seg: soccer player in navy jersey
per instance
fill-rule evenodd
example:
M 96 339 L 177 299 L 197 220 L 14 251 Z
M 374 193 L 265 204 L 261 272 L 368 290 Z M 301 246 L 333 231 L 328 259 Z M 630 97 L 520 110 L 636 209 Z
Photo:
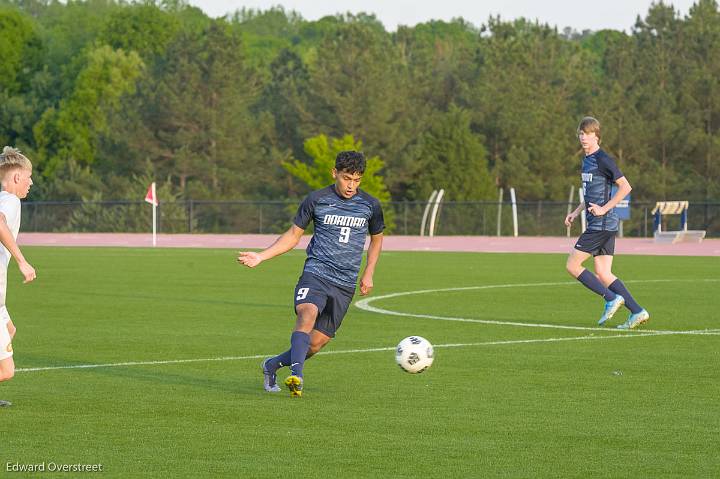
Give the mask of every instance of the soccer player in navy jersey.
M 360 280 L 360 295 L 368 295 L 373 287 L 373 275 L 381 251 L 384 226 L 383 213 L 379 201 L 359 188 L 366 164 L 364 154 L 354 151 L 346 151 L 338 153 L 332 174 L 335 180 L 334 184 L 309 194 L 300 205 L 292 226 L 269 247 L 261 252 L 239 252 L 238 262 L 252 268 L 266 260 L 289 251 L 297 245 L 310 222 L 314 222 L 314 233 L 308 247 L 303 272 L 295 288 L 294 301 L 297 318 L 289 350 L 263 361 L 264 389 L 269 392 L 280 392 L 276 376 L 278 368 L 290 366 L 290 374 L 284 382 L 293 397 L 301 397 L 303 389 L 303 368 L 305 360 L 315 354 L 334 337 L 347 311 L 355 291 L 367 234 L 371 236 L 366 266 Z
M 632 312 L 626 322 L 618 326 L 619 329 L 632 329 L 649 320 L 649 313 L 637 303 L 625 286 L 611 271 L 616 236 L 618 229 L 619 219 L 612 209 L 631 192 L 631 186 L 616 164 L 613 158 L 600 148 L 601 135 L 599 121 L 592 117 L 584 117 L 577 130 L 578 137 L 585 154 L 582 165 L 582 179 L 584 195 L 584 202 L 565 218 L 565 225 L 569 227 L 577 216 L 585 209 L 588 227 L 577 240 L 574 249 L 568 257 L 566 267 L 568 272 L 589 289 L 603 297 L 606 302 L 604 312 L 597 325 L 604 326 L 623 304 Z M 592 255 L 594 259 L 595 275 L 581 265 Z M 613 184 L 617 186 L 617 192 L 610 197 Z

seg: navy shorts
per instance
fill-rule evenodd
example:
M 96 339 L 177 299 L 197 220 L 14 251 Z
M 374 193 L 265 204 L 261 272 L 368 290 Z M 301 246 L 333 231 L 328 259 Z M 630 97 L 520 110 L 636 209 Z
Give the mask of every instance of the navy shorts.
M 593 256 L 608 255 L 614 255 L 616 231 L 596 231 L 586 230 L 577 240 L 574 248 L 581 251 L 592 254 Z
M 294 302 L 296 314 L 298 305 L 311 303 L 317 306 L 319 313 L 314 326 L 315 329 L 332 338 L 340 327 L 343 319 L 346 314 L 352 300 L 354 292 L 338 286 L 323 278 L 304 271 L 295 288 Z

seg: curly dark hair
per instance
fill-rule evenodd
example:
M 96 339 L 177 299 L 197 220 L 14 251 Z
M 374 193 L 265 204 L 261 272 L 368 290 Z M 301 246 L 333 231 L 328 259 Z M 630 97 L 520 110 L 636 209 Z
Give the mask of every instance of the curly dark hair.
M 354 151 L 342 151 L 336 156 L 335 168 L 338 172 L 343 171 L 350 173 L 358 173 L 363 174 L 366 167 L 366 160 L 364 155 L 362 152 Z

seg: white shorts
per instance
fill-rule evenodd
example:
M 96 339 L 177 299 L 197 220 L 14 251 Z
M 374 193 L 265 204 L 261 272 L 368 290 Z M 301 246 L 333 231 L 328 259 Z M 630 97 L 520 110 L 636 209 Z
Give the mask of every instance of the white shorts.
M 8 328 L 8 323 L 10 320 L 6 307 L 2 306 L 0 309 L 0 360 L 3 360 L 13 356 L 13 352 L 10 334 Z

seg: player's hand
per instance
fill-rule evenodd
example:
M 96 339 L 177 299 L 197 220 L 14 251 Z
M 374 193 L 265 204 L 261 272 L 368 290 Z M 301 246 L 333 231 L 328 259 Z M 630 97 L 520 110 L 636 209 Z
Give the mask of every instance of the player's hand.
M 370 293 L 373 288 L 373 282 L 372 277 L 367 277 L 363 276 L 360 282 L 360 294 L 363 296 L 370 294 Z
M 565 217 L 565 222 L 564 220 L 565 226 L 570 227 L 576 217 L 576 215 L 574 215 L 571 213 Z
M 18 264 L 19 268 L 21 272 L 24 277 L 23 283 L 27 283 L 33 281 L 36 277 L 36 273 L 34 268 L 27 262 L 23 262 Z
M 260 254 L 256 252 L 239 252 L 239 255 L 237 259 L 239 263 L 251 268 L 253 268 L 260 264 L 263 260 Z
M 600 216 L 604 216 L 607 212 L 607 211 L 604 207 L 593 203 L 589 203 L 590 207 L 588 210 L 591 214 L 597 217 Z

